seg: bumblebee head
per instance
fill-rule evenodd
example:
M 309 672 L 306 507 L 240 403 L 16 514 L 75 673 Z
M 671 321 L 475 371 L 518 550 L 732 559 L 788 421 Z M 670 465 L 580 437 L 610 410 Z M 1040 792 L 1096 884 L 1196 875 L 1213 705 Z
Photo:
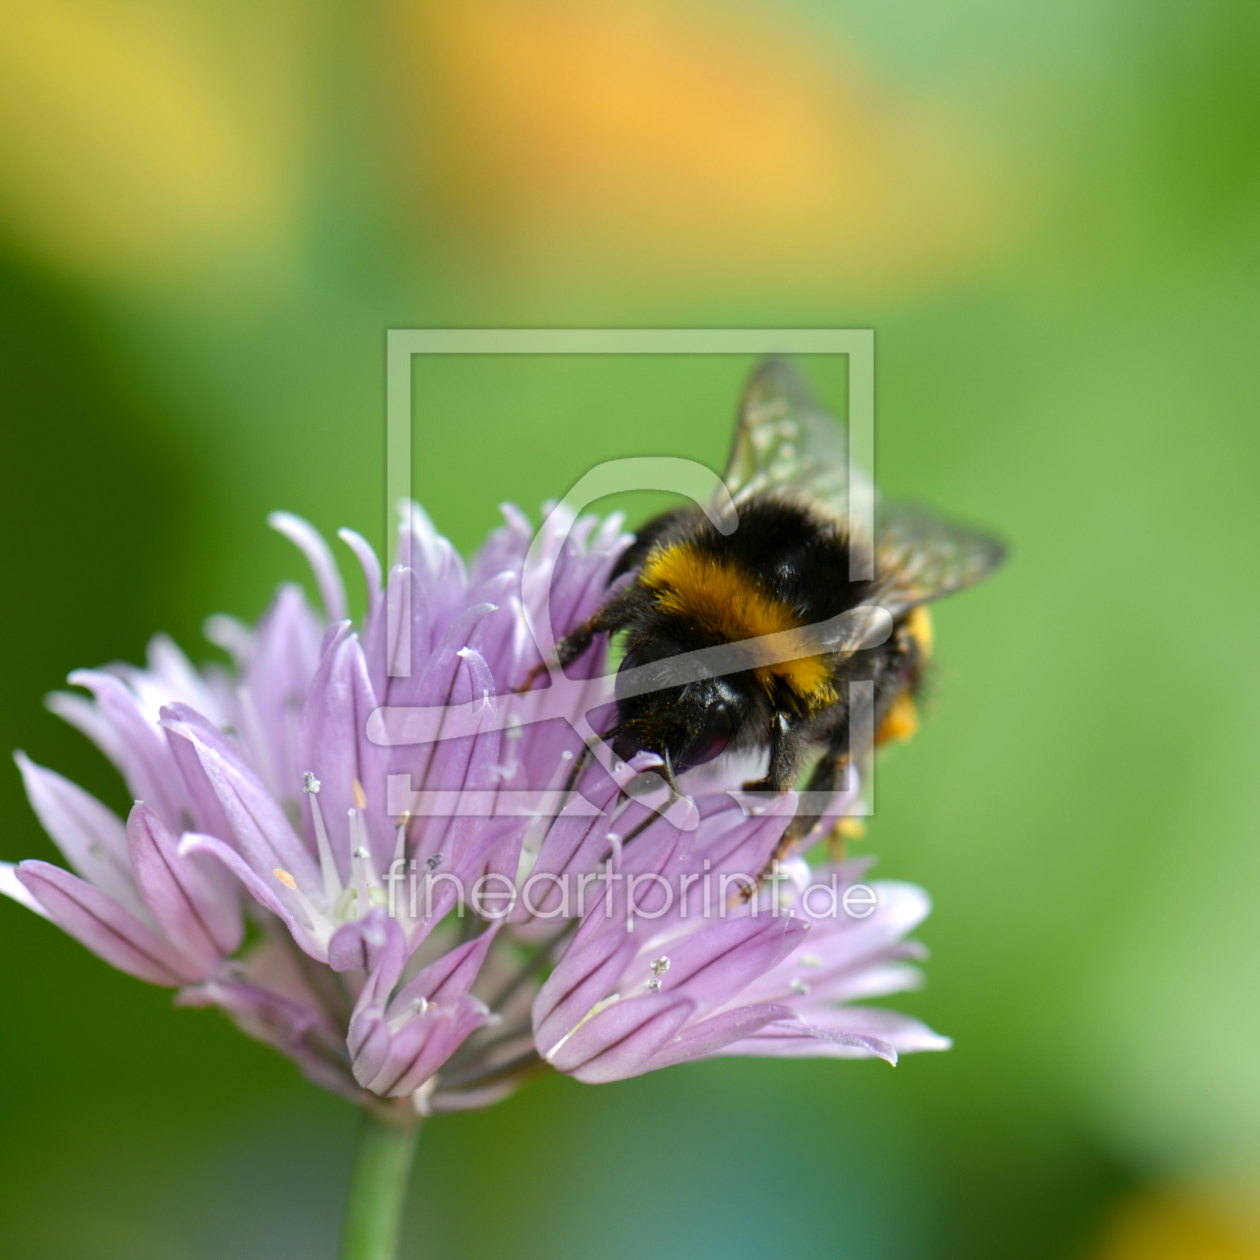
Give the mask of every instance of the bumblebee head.
M 684 652 L 684 647 L 660 636 L 631 646 L 620 666 L 617 687 L 618 722 L 611 735 L 613 750 L 625 761 L 642 750 L 658 754 L 675 775 L 718 757 L 737 736 L 751 708 L 748 694 L 734 678 L 710 677 L 647 691 L 629 688 L 625 682 L 630 671 Z

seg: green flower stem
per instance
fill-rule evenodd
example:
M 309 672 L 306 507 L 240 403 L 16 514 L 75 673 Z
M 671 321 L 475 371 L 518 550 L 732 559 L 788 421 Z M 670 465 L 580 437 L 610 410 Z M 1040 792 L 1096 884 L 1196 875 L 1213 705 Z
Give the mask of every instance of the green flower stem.
M 341 1260 L 394 1260 L 410 1171 L 419 1129 L 419 1120 L 385 1118 L 367 1108 L 362 1108 L 342 1234 Z

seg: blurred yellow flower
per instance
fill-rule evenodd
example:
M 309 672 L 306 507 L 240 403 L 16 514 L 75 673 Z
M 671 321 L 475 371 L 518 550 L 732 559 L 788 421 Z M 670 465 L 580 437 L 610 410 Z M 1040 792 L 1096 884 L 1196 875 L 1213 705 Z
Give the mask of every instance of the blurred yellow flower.
M 1260 1229 L 1227 1198 L 1179 1189 L 1145 1194 L 1121 1204 L 1107 1224 L 1094 1256 L 1096 1260 L 1260 1260 Z
M 214 25 L 189 6 L 93 3 L 89 0 L 10 0 L 0 10 L 0 222 L 21 245 L 47 260 L 91 275 L 142 277 L 204 271 L 234 253 L 272 247 L 291 230 L 294 213 L 295 141 L 298 114 L 292 14 L 277 4 L 250 6 L 248 17 L 232 26 L 226 14 Z

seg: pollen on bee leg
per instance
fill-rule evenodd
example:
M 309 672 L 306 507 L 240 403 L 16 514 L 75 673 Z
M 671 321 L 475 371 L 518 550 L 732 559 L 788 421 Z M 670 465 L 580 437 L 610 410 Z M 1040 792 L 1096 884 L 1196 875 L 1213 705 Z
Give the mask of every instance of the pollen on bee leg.
M 865 824 L 858 818 L 844 816 L 837 819 L 827 837 L 828 850 L 833 861 L 841 861 L 845 858 L 848 841 L 862 839 L 866 833 Z
M 906 628 L 918 648 L 924 661 L 930 659 L 933 648 L 933 629 L 930 611 L 923 605 L 917 605 L 906 618 Z
M 899 695 L 890 708 L 876 735 L 875 742 L 880 745 L 894 739 L 900 742 L 908 741 L 919 729 L 917 706 L 912 695 L 907 691 Z

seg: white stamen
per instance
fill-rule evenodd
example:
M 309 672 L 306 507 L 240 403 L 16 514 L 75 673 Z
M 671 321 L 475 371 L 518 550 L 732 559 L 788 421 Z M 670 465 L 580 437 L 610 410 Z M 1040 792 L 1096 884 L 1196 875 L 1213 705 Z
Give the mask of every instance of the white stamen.
M 821 956 L 815 953 L 806 953 L 801 955 L 799 961 L 801 966 L 805 968 L 812 969 L 820 968 L 823 964 L 823 960 Z
M 426 998 L 422 996 L 412 999 L 405 1010 L 386 1023 L 390 1034 L 395 1034 L 413 1019 L 419 1016 L 423 1016 L 428 1009 L 430 1004 Z
M 651 992 L 659 992 L 663 984 L 658 976 L 654 976 L 643 982 L 643 988 Z
M 605 1009 L 620 1000 L 620 993 L 614 993 L 597 1002 L 543 1057 L 544 1061 L 551 1062 L 556 1054 L 562 1047 L 583 1025 Z
M 321 781 L 309 770 L 304 773 L 304 784 L 303 791 L 307 794 L 316 794 L 320 791 L 321 785 Z
M 805 996 L 809 994 L 811 987 L 809 983 L 799 978 L 793 978 L 789 983 L 789 988 L 796 994 L 800 996 Z
M 660 976 L 669 970 L 671 963 L 669 957 L 663 955 L 650 963 L 650 968 L 655 975 Z
M 361 811 L 350 810 L 352 842 L 356 844 L 353 855 L 360 860 L 367 887 L 366 902 L 361 904 L 361 913 L 366 913 L 367 907 L 384 907 L 388 905 L 389 897 L 378 876 L 368 843 L 366 818 Z
M 325 900 L 331 914 L 342 889 L 342 885 L 318 799 L 319 782 L 310 772 L 306 772 L 305 778 L 308 784 L 305 790 L 309 795 L 313 823 L 316 835 L 318 853 L 323 881 Z
M 369 899 L 368 871 L 365 859 L 370 853 L 366 846 L 358 842 L 358 811 L 353 807 L 348 810 L 348 819 L 351 842 L 351 862 L 352 882 L 356 895 L 355 913 L 357 918 L 367 913 L 370 904 Z

